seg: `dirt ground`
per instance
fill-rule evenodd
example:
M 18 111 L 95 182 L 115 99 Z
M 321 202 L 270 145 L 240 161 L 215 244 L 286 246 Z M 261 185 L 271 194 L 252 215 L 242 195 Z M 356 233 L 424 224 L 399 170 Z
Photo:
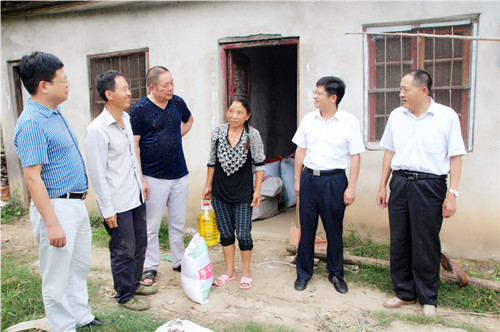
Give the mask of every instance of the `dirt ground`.
M 252 261 L 253 287 L 248 290 L 239 290 L 238 285 L 239 278 L 222 287 L 213 287 L 206 304 L 200 305 L 193 302 L 186 297 L 182 289 L 180 273 L 174 272 L 171 263 L 164 261 L 160 263 L 157 281 L 159 293 L 150 297 L 153 312 L 157 317 L 166 321 L 176 318 L 188 319 L 200 325 L 222 328 L 228 324 L 247 321 L 284 325 L 300 331 L 462 331 L 435 325 L 414 326 L 401 322 L 394 322 L 388 327 L 382 329 L 376 326 L 377 321 L 374 317 L 375 312 L 392 312 L 381 305 L 390 296 L 376 290 L 361 287 L 350 282 L 348 294 L 338 294 L 326 278 L 314 275 L 305 291 L 299 292 L 294 290 L 293 283 L 296 277 L 295 267 L 287 263 L 286 241 L 273 239 L 255 239 Z M 37 253 L 38 248 L 32 232 L 29 220 L 26 216 L 19 223 L 1 225 L 2 252 Z M 114 306 L 112 281 L 109 258 L 109 252 L 106 248 L 92 247 L 92 269 L 88 279 L 99 281 L 105 285 L 100 290 L 104 298 Z M 458 313 L 445 308 L 438 308 L 438 315 L 446 320 L 469 323 L 483 330 L 492 331 L 500 331 L 500 322 L 498 318 Z M 216 277 L 225 271 L 224 261 L 221 247 L 217 245 L 208 249 Z M 422 308 L 418 303 L 396 310 L 401 313 L 420 315 Z M 162 257 L 170 254 L 163 251 Z M 241 265 L 236 269 L 241 271 Z

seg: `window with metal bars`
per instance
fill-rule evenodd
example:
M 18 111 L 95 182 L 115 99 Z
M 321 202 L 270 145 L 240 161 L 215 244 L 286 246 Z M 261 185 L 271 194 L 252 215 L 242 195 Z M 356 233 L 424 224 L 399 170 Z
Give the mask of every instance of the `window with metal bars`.
M 436 24 L 435 28 L 427 24 L 412 24 L 410 30 L 406 25 L 399 31 L 397 27 L 377 29 L 393 32 L 403 32 L 411 36 L 392 35 L 371 35 L 366 36 L 367 59 L 365 71 L 367 75 L 367 135 L 368 142 L 378 142 L 381 138 L 391 111 L 400 106 L 399 87 L 401 78 L 407 73 L 416 69 L 424 69 L 431 75 L 433 82 L 431 97 L 437 102 L 452 107 L 460 117 L 463 139 L 470 151 L 469 134 L 471 127 L 470 113 L 472 106 L 471 97 L 473 93 L 471 85 L 472 65 L 472 41 L 455 38 L 436 38 L 410 35 L 415 34 L 424 34 L 458 36 L 472 36 L 473 28 L 473 23 L 458 22 L 460 24 Z
M 125 51 L 93 55 L 89 55 L 88 58 L 90 99 L 92 120 L 100 114 L 103 109 L 105 103 L 99 95 L 95 85 L 97 76 L 100 74 L 109 70 L 115 70 L 119 71 L 123 74 L 129 85 L 131 93 L 131 105 L 147 94 L 146 74 L 149 64 L 149 50 L 146 48 L 135 50 Z

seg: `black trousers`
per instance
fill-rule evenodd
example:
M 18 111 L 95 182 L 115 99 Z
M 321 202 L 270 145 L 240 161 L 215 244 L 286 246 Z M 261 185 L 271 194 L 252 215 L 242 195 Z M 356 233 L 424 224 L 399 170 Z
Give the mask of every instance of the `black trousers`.
M 440 256 L 441 252 L 439 233 L 441 229 L 443 219 L 442 214 L 442 205 L 447 193 L 446 178 L 410 180 L 393 172 L 393 176 L 390 182 L 390 197 L 388 202 L 390 227 L 390 263 L 391 275 L 396 295 L 399 299 L 407 301 L 416 299 L 417 295 L 421 304 L 437 305 L 437 296 L 439 285 Z
M 117 221 L 118 227 L 111 229 L 104 223 L 107 230 L 111 237 L 109 244 L 112 274 L 116 293 L 115 298 L 119 303 L 125 303 L 132 299 L 136 290 L 139 286 L 141 281 L 147 243 L 146 204 L 144 203 L 138 207 L 128 211 L 117 214 Z
M 297 278 L 307 280 L 311 279 L 313 273 L 314 255 L 314 246 L 319 216 L 321 217 L 326 234 L 328 244 L 327 247 L 327 269 L 330 275 L 334 275 L 342 280 L 344 275 L 343 264 L 343 242 L 342 238 L 344 213 L 346 207 L 344 203 L 343 195 L 347 186 L 347 178 L 344 172 L 332 175 L 322 176 L 316 176 L 303 170 L 301 177 L 300 190 L 300 208 L 299 208 L 301 232 L 296 262 Z

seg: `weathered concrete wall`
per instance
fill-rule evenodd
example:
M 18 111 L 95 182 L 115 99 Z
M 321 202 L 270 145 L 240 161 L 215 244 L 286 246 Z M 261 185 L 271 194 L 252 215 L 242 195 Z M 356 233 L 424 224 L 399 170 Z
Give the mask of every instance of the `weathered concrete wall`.
M 299 74 L 299 120 L 313 108 L 310 92 L 318 78 L 327 75 L 335 75 L 345 78 L 347 91 L 341 106 L 363 121 L 363 50 L 361 36 L 346 36 L 345 32 L 361 32 L 363 24 L 424 19 L 476 13 L 480 13 L 479 35 L 488 36 L 500 35 L 499 18 L 500 2 L 460 2 L 460 6 L 451 2 L 317 2 L 238 2 L 176 3 L 156 2 L 125 4 L 115 8 L 28 17 L 2 18 L 2 123 L 11 179 L 11 187 L 16 187 L 22 179 L 14 161 L 15 153 L 12 145 L 13 117 L 8 115 L 12 104 L 7 83 L 6 60 L 17 59 L 34 50 L 41 50 L 57 54 L 65 64 L 65 69 L 71 84 L 69 99 L 61 106 L 77 133 L 82 148 L 85 127 L 90 123 L 88 86 L 87 55 L 91 54 L 149 47 L 149 65 L 164 65 L 171 69 L 176 85 L 175 92 L 184 98 L 193 113 L 195 121 L 192 130 L 184 139 L 184 147 L 190 172 L 190 189 L 188 223 L 194 224 L 199 208 L 199 201 L 205 181 L 210 132 L 212 128 L 223 121 L 221 106 L 221 79 L 218 40 L 224 37 L 268 33 L 300 37 Z M 452 256 L 500 260 L 500 168 L 499 153 L 500 149 L 498 97 L 500 42 L 478 42 L 477 81 L 473 151 L 464 158 L 463 170 L 457 214 L 443 225 L 442 240 L 445 250 Z M 375 203 L 379 180 L 383 151 L 367 151 L 362 156 L 362 165 L 355 204 L 347 210 L 345 225 L 351 223 L 363 233 L 368 232 L 382 240 L 388 238 L 387 211 L 379 209 Z M 95 200 L 91 197 L 87 201 L 90 210 L 95 211 Z

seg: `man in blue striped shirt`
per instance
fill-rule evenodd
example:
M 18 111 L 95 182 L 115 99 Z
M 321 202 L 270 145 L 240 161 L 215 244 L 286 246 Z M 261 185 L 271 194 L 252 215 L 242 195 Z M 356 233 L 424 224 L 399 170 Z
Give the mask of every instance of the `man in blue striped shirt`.
M 102 324 L 91 313 L 89 305 L 86 279 L 90 268 L 91 232 L 88 215 L 84 202 L 88 183 L 83 160 L 78 147 L 77 137 L 67 121 L 63 118 L 59 105 L 68 98 L 69 84 L 61 61 L 55 55 L 39 52 L 35 52 L 23 57 L 20 64 L 20 75 L 24 85 L 31 96 L 17 122 L 14 134 L 14 143 L 23 168 L 24 178 L 31 196 L 30 217 L 34 233 L 39 245 L 40 270 L 42 278 L 42 292 L 45 310 L 51 331 L 76 331 L 77 327 Z

